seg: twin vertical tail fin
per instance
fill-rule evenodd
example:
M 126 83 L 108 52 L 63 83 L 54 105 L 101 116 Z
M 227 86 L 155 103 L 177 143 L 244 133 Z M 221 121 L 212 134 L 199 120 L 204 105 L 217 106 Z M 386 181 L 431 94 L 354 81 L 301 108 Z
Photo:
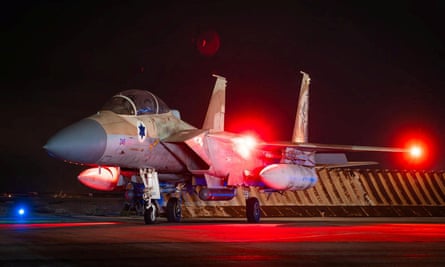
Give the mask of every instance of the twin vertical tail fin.
M 310 79 L 309 75 L 301 71 L 299 72 L 303 75 L 301 84 L 299 97 L 296 115 L 293 133 L 292 140 L 293 143 L 308 143 L 308 122 L 309 100 L 309 89 Z
M 227 84 L 226 78 L 218 75 L 213 75 L 216 79 L 216 80 L 210 101 L 206 115 L 203 125 L 202 129 L 208 129 L 214 131 L 224 131 L 225 102 L 226 88 L 226 82 Z
M 224 131 L 226 85 L 227 81 L 225 77 L 213 74 L 216 80 L 206 115 L 202 129 L 208 129 L 212 131 Z M 292 142 L 297 143 L 308 143 L 308 122 L 309 100 L 309 89 L 310 79 L 309 75 L 301 71 L 300 73 L 303 75 L 301 84 L 299 97 L 295 121 L 292 139 Z

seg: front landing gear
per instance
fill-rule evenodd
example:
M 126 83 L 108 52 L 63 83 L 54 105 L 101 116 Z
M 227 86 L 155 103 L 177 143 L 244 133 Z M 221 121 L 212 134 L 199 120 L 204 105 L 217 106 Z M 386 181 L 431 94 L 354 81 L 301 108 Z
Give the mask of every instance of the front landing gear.
M 157 216 L 157 209 L 155 203 L 150 203 L 149 207 L 146 207 L 144 210 L 144 218 L 145 224 L 153 224 L 156 222 Z
M 158 213 L 156 203 L 152 200 L 160 199 L 160 189 L 158 177 L 157 173 L 154 169 L 148 168 L 140 169 L 140 175 L 145 187 L 143 192 L 144 192 L 142 197 L 144 201 L 144 218 L 145 224 L 154 224 L 156 221 Z
M 250 223 L 258 223 L 260 220 L 261 214 L 260 205 L 258 199 L 254 197 L 250 197 L 246 199 L 246 213 L 247 221 Z

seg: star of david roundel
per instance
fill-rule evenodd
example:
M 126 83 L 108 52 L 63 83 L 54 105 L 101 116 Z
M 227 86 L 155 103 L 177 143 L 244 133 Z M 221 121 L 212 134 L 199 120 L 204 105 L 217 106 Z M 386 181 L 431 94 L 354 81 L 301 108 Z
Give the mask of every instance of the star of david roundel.
M 144 141 L 147 135 L 147 130 L 145 125 L 142 121 L 138 121 L 137 125 L 137 129 L 138 137 L 139 141 L 142 142 Z

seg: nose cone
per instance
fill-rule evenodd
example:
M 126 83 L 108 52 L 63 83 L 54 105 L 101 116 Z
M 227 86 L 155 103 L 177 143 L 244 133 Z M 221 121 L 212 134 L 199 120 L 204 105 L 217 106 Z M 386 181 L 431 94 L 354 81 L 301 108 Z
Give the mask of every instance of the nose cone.
M 44 147 L 50 156 L 64 160 L 79 163 L 96 163 L 103 156 L 106 147 L 107 137 L 105 130 L 97 121 L 90 119 L 84 119 L 63 129 L 50 138 L 46 145 Z

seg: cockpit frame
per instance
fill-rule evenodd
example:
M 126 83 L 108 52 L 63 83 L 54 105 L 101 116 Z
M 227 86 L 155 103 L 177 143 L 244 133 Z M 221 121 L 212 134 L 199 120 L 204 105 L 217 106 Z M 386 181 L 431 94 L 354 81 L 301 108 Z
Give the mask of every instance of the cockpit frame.
M 127 115 L 134 116 L 152 114 L 159 114 L 168 113 L 170 110 L 168 106 L 158 97 L 149 91 L 136 89 L 132 89 L 123 91 L 115 95 L 103 106 L 102 110 L 109 110 L 116 113 L 120 115 Z

